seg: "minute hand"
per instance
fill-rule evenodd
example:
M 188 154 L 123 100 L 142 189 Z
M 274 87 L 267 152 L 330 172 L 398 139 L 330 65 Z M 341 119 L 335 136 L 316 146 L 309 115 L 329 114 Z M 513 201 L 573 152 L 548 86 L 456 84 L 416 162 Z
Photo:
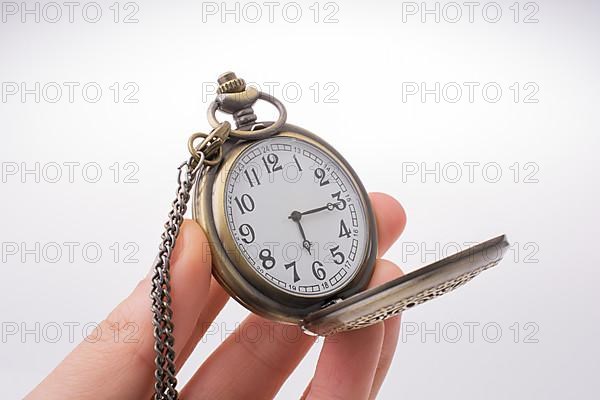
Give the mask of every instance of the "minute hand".
M 316 208 L 306 211 L 300 213 L 301 215 L 305 215 L 314 213 L 322 211 L 326 209 L 330 209 L 329 210 L 333 209 L 333 207 L 332 203 L 328 203 L 327 205 L 320 207 Z

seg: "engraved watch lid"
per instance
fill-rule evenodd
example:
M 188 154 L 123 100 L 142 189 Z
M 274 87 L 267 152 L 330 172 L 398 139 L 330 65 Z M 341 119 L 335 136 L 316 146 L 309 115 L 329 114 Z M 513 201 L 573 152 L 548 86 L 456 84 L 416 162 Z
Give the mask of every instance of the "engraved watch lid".
M 303 328 L 307 333 L 325 336 L 344 331 L 357 329 L 371 325 L 397 315 L 402 311 L 447 293 L 469 281 L 483 271 L 497 265 L 501 260 L 509 245 L 505 235 L 501 235 L 449 256 L 375 288 L 359 293 L 308 315 L 303 322 Z

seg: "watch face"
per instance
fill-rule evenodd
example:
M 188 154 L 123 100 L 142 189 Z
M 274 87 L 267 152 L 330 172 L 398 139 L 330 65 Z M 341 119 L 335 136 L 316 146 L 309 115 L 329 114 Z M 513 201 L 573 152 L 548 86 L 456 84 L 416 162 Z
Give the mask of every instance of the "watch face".
M 239 251 L 260 279 L 278 289 L 297 296 L 312 297 L 330 295 L 344 288 L 352 279 L 362 265 L 368 249 L 369 229 L 363 202 L 358 189 L 344 167 L 324 150 L 307 141 L 292 137 L 276 136 L 250 145 L 237 157 L 226 177 L 224 208 L 228 228 Z

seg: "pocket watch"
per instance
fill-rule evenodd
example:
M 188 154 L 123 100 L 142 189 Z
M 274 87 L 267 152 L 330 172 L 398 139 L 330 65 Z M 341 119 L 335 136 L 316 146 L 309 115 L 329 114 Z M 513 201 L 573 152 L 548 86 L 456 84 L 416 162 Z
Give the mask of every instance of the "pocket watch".
M 377 253 L 377 233 L 375 217 L 366 191 L 352 167 L 335 149 L 319 136 L 299 127 L 288 124 L 285 106 L 276 98 L 249 86 L 231 71 L 218 77 L 218 95 L 208 108 L 208 120 L 213 129 L 209 134 L 195 133 L 188 140 L 189 159 L 179 167 L 177 196 L 163 234 L 152 281 L 153 319 L 156 355 L 155 399 L 176 398 L 172 313 L 170 305 L 170 258 L 190 197 L 193 205 L 193 217 L 203 228 L 207 234 L 213 262 L 212 273 L 229 295 L 251 311 L 274 321 L 298 325 L 308 334 L 326 336 L 371 325 L 392 317 L 404 310 L 453 290 L 500 261 L 508 246 L 505 236 L 499 236 L 429 265 L 370 290 L 365 290 L 373 272 Z M 252 107 L 259 99 L 275 106 L 279 115 L 275 122 L 258 122 Z M 216 111 L 231 115 L 237 128 L 217 120 Z

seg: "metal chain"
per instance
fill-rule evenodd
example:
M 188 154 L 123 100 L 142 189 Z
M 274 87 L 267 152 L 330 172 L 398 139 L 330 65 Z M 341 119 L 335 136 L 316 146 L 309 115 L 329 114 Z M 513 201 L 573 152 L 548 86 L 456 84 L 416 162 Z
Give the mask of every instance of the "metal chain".
M 175 358 L 173 313 L 171 305 L 170 259 L 186 212 L 191 190 L 197 176 L 203 174 L 205 166 L 215 165 L 222 157 L 221 146 L 229 135 L 230 127 L 228 123 L 223 123 L 209 134 L 194 134 L 190 140 L 192 157 L 187 161 L 181 164 L 179 168 L 177 194 L 165 224 L 158 253 L 153 267 L 152 288 L 151 294 L 155 343 L 154 348 L 156 354 L 155 361 L 155 371 L 154 400 L 178 400 Z M 204 138 L 198 147 L 193 145 L 193 141 L 198 138 Z

